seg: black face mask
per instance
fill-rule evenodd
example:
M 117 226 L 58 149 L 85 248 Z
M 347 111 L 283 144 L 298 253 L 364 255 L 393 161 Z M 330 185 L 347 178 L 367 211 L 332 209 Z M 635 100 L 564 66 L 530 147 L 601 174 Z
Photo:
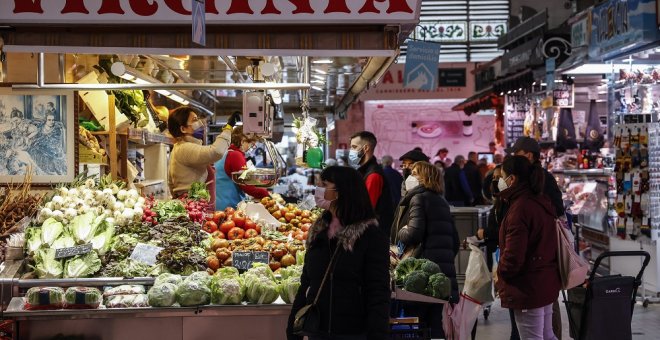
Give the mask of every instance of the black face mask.
M 406 179 L 411 175 L 412 171 L 411 169 L 405 168 L 402 170 L 404 179 Z

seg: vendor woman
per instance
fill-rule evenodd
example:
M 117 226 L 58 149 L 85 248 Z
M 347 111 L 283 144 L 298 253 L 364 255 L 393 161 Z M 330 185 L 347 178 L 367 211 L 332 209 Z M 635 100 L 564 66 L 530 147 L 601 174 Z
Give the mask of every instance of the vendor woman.
M 179 197 L 188 192 L 193 182 L 207 183 L 209 171 L 213 163 L 223 158 L 229 148 L 232 125 L 232 118 L 212 145 L 203 145 L 201 141 L 193 136 L 197 130 L 204 129 L 204 124 L 192 107 L 183 106 L 176 109 L 168 116 L 168 130 L 175 139 L 175 143 L 170 156 L 168 182 L 171 193 L 175 197 Z
M 231 144 L 229 150 L 223 158 L 216 163 L 216 178 L 215 182 L 216 188 L 216 210 L 223 210 L 228 207 L 236 207 L 238 203 L 244 199 L 246 194 L 254 198 L 260 199 L 269 196 L 269 192 L 265 189 L 247 185 L 238 185 L 233 182 L 231 178 L 233 172 L 241 171 L 246 165 L 245 153 L 254 146 L 256 140 L 244 134 L 242 125 L 234 128 L 231 137 Z

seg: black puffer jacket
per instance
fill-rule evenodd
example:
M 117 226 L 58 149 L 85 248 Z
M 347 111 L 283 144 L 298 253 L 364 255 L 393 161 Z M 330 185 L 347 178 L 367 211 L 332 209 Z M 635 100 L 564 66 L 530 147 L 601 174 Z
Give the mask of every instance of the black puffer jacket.
M 337 246 L 341 247 L 335 260 L 334 270 L 326 283 L 319 298 L 318 307 L 321 314 L 321 328 L 333 335 L 366 335 L 368 339 L 379 340 L 388 338 L 389 321 L 390 285 L 389 262 L 389 243 L 386 235 L 379 227 L 375 220 L 347 226 L 338 232 L 335 238 L 330 240 L 327 234 L 331 217 L 327 212 L 310 229 L 301 283 L 293 305 L 287 329 L 288 339 L 303 339 L 292 334 L 292 327 L 295 314 L 304 306 L 313 302 L 333 253 Z
M 438 264 L 445 275 L 451 279 L 452 285 L 452 298 L 458 298 L 458 287 L 456 279 L 455 258 L 459 250 L 459 237 L 451 215 L 448 202 L 439 194 L 433 192 L 419 185 L 407 194 L 401 201 L 401 217 L 398 222 L 398 240 L 407 246 L 413 246 L 422 243 L 420 258 L 428 259 Z

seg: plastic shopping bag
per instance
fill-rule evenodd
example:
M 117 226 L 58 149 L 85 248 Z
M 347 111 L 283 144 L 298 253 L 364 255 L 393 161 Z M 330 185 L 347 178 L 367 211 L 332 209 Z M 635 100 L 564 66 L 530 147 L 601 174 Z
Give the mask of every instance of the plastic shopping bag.
M 461 293 L 458 304 L 446 304 L 443 309 L 443 315 L 442 322 L 446 340 L 467 340 L 471 338 L 471 332 L 477 319 L 482 307 L 480 303 Z
M 488 269 L 484 254 L 482 250 L 474 245 L 470 244 L 471 251 L 468 262 L 465 276 L 464 294 L 481 303 L 481 304 L 494 301 L 492 293 L 492 277 Z

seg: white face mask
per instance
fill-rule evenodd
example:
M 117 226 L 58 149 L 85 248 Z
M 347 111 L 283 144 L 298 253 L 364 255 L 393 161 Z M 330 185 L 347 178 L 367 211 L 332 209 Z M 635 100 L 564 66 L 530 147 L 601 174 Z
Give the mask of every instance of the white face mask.
M 405 181 L 405 185 L 406 191 L 410 191 L 420 185 L 419 181 L 415 176 L 411 175 L 407 177 L 407 178 Z
M 498 188 L 501 193 L 509 188 L 509 186 L 506 182 L 506 181 L 510 176 L 506 178 L 499 178 L 498 183 Z
M 325 187 L 317 187 L 315 190 L 314 196 L 316 204 L 319 208 L 326 210 L 330 209 L 331 205 L 334 200 L 329 200 L 325 199 L 325 195 L 326 189 Z
M 349 157 L 349 165 L 354 168 L 357 169 L 360 167 L 360 163 L 364 155 L 361 151 L 357 150 L 351 150 L 350 149 L 348 159 Z

